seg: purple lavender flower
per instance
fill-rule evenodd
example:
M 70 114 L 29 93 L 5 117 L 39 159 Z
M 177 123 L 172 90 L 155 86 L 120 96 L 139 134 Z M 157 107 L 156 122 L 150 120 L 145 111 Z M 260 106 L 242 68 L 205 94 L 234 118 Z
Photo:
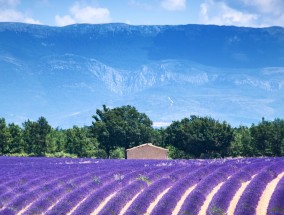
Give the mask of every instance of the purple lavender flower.
M 284 213 L 284 177 L 283 177 L 276 186 L 275 191 L 271 197 L 268 208 L 267 214 L 270 215 L 283 215 Z
M 100 214 L 119 213 L 126 203 L 133 199 L 135 195 L 139 194 L 127 210 L 126 215 L 145 213 L 151 202 L 155 200 L 160 193 L 169 188 L 167 192 L 155 207 L 152 214 L 171 214 L 177 203 L 188 188 L 197 185 L 188 197 L 183 206 L 191 209 L 182 211 L 179 213 L 195 213 L 200 207 L 208 194 L 219 182 L 225 182 L 211 201 L 207 214 L 215 214 L 210 212 L 226 211 L 229 203 L 243 181 L 250 180 L 251 176 L 257 174 L 238 203 L 254 205 L 266 185 L 281 172 L 284 170 L 283 158 L 257 158 L 235 159 L 193 160 L 170 160 L 166 161 L 154 160 L 119 160 L 55 158 L 30 158 L 0 157 L 0 214 L 16 214 L 29 205 L 24 214 L 65 214 L 78 207 L 73 214 L 88 214 L 94 211 L 104 199 L 115 193 L 101 211 Z M 283 180 L 282 178 L 272 196 L 268 210 L 269 214 L 281 214 L 283 202 Z M 236 211 L 240 210 L 239 214 L 244 214 L 239 204 Z
M 258 171 L 265 167 L 265 164 L 258 162 L 251 165 L 240 168 L 238 172 L 231 176 L 223 185 L 211 201 L 211 202 L 207 211 L 207 215 L 214 215 L 225 214 L 229 207 L 229 205 L 235 194 L 241 186 L 243 182 L 250 180 L 253 175 Z
M 262 193 L 264 190 L 267 184 L 276 177 L 280 173 L 284 170 L 284 163 L 282 162 L 278 162 L 264 169 L 256 176 L 255 176 L 246 189 L 243 194 L 237 205 L 235 212 L 236 215 L 246 215 L 255 214 L 257 205 Z
M 227 180 L 228 176 L 237 171 L 237 166 L 233 165 L 225 165 L 225 166 L 215 170 L 214 172 L 209 175 L 203 180 L 199 183 L 198 183 L 196 187 L 189 195 L 186 199 L 180 210 L 179 214 L 198 214 L 199 211 L 203 204 L 206 199 L 207 196 L 215 186 L 224 181 Z

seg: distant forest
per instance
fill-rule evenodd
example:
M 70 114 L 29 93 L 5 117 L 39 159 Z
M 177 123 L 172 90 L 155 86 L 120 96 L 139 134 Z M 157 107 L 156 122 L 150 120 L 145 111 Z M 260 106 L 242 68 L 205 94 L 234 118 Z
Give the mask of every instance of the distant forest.
M 178 121 L 174 121 L 168 127 L 156 129 L 152 127 L 153 123 L 146 114 L 138 112 L 136 108 L 132 106 L 124 106 L 111 109 L 103 105 L 102 109 L 97 109 L 93 119 L 92 125 L 83 127 L 74 126 L 68 129 L 53 128 L 43 116 L 36 121 L 27 120 L 20 126 L 13 123 L 7 124 L 5 118 L 0 118 L 0 155 L 21 156 L 75 157 L 112 158 L 125 158 L 125 149 L 142 144 L 151 142 L 155 145 L 169 149 L 169 157 L 173 159 L 208 158 L 239 157 L 280 156 L 284 155 L 284 119 L 276 119 L 272 121 L 267 121 L 263 118 L 258 124 L 253 124 L 249 127 L 245 126 L 233 127 L 225 121 L 221 122 L 210 117 L 191 116 Z

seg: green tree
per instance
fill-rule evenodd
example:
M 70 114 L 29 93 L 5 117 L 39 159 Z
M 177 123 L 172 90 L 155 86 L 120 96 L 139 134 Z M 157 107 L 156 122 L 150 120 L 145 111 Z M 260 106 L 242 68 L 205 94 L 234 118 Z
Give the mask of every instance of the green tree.
M 4 118 L 0 118 L 0 154 L 6 154 L 10 152 L 11 136 L 9 132 L 9 130 L 6 124 L 6 122 Z
M 166 133 L 166 132 L 165 128 L 160 128 L 158 129 L 154 129 L 152 133 L 152 140 L 154 144 L 155 142 L 155 145 L 162 147 L 166 147 L 165 139 Z
M 127 148 L 135 146 L 152 141 L 151 140 L 151 136 L 153 131 L 152 122 L 146 114 L 138 112 L 135 107 L 129 106 L 124 106 L 111 109 L 103 105 L 103 109 L 101 110 L 98 109 L 93 117 L 95 121 L 92 124 L 92 131 L 94 135 L 100 143 L 100 147 L 106 151 L 108 157 L 110 157 L 110 154 L 115 148 L 120 147 Z
M 36 155 L 43 156 L 47 152 L 48 146 L 48 137 L 51 131 L 51 127 L 48 123 L 46 119 L 44 117 L 40 117 L 37 122 L 36 132 L 37 142 L 35 149 L 35 151 Z
M 172 159 L 191 159 L 194 157 L 190 154 L 186 153 L 186 152 L 171 145 L 169 145 L 168 147 L 167 145 L 168 151 L 168 157 Z
M 204 117 L 192 116 L 189 118 L 185 118 L 180 121 L 174 121 L 166 130 L 166 136 L 165 140 L 166 144 L 174 147 L 185 152 L 188 156 L 197 158 L 200 157 L 212 157 L 227 156 L 229 147 L 231 142 L 233 138 L 233 130 L 230 125 L 225 122 L 221 123 L 209 117 Z
M 233 140 L 231 144 L 230 151 L 230 156 L 236 157 L 238 156 L 247 157 L 251 157 L 255 155 L 254 152 L 255 151 L 254 148 L 250 131 L 249 127 L 241 126 L 240 127 L 234 130 L 234 136 Z
M 33 154 L 37 156 L 44 156 L 47 151 L 48 147 L 48 135 L 49 137 L 51 131 L 51 127 L 48 123 L 46 119 L 44 117 L 40 117 L 36 122 L 29 121 L 29 120 L 23 123 L 24 130 L 23 134 L 24 140 L 27 146 L 26 151 L 29 154 Z
M 266 120 L 263 118 L 261 122 L 259 124 L 255 125 L 253 124 L 250 128 L 256 155 L 259 156 L 279 156 L 283 155 L 283 151 L 284 129 L 284 121 L 279 119 L 275 119 L 275 120 L 271 122 Z
M 267 121 L 263 118 L 261 122 L 257 125 L 255 125 L 253 124 L 250 129 L 251 131 L 252 138 L 255 149 L 255 152 L 256 156 L 272 156 L 273 153 L 271 149 L 271 144 L 272 138 L 271 140 L 272 134 L 272 127 L 271 123 Z
M 11 140 L 10 153 L 15 154 L 20 154 L 24 153 L 25 149 L 25 147 L 23 139 L 23 131 L 21 127 L 20 126 L 13 123 L 9 124 L 8 126 L 11 137 Z
M 66 134 L 66 152 L 71 154 L 75 154 L 79 157 L 97 157 L 97 152 L 98 144 L 97 140 L 89 135 L 89 129 L 86 127 L 80 128 L 76 126 L 72 126 L 74 127 L 70 129 L 67 129 Z
M 23 138 L 25 147 L 25 151 L 27 154 L 31 154 L 34 153 L 34 149 L 36 144 L 36 123 L 29 120 L 28 120 L 23 123 Z
M 53 129 L 51 131 L 47 138 L 48 140 L 48 145 L 47 152 L 52 154 L 58 152 L 64 152 L 65 150 L 67 136 L 66 138 L 66 131 L 62 129 L 57 128 L 55 129 L 51 128 Z
M 273 154 L 273 156 L 283 156 L 284 154 L 283 150 L 284 146 L 284 120 L 280 119 L 276 119 L 272 122 L 273 132 L 273 142 L 271 145 L 271 150 Z

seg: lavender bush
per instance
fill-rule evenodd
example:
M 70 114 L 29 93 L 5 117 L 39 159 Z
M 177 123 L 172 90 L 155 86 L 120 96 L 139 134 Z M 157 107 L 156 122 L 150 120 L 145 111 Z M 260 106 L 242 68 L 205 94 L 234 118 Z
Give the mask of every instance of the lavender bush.
M 237 166 L 233 165 L 226 165 L 226 166 L 219 168 L 205 178 L 199 183 L 198 183 L 196 187 L 189 195 L 186 199 L 181 209 L 180 214 L 198 214 L 199 211 L 205 200 L 207 195 L 212 191 L 212 189 L 220 183 L 226 181 L 229 176 L 237 170 Z
M 270 215 L 283 215 L 284 213 L 284 176 L 279 182 L 276 187 L 275 191 L 272 196 L 269 204 L 267 214 Z
M 194 185 L 198 183 L 205 177 L 209 174 L 212 169 L 217 168 L 218 165 L 213 164 L 215 165 L 209 165 L 192 172 L 186 177 L 182 179 L 173 185 L 173 186 L 165 196 L 161 199 L 159 203 L 154 209 L 152 213 L 152 214 L 156 215 L 163 214 L 168 215 L 166 214 L 171 214 L 179 200 L 187 189 Z
M 247 166 L 243 168 L 239 171 L 231 176 L 220 189 L 216 195 L 213 198 L 207 210 L 207 215 L 216 215 L 225 214 L 229 207 L 229 205 L 235 194 L 241 186 L 243 182 L 249 181 L 255 173 L 263 168 L 267 165 L 266 163 L 258 162 L 251 165 Z
M 282 162 L 278 162 L 268 167 L 263 170 L 256 176 L 253 179 L 246 189 L 237 205 L 235 212 L 236 215 L 248 215 L 255 214 L 257 205 L 262 193 L 264 190 L 267 184 L 275 178 L 279 174 L 284 171 L 284 163 Z
M 100 214 L 119 214 L 123 208 L 130 200 L 134 200 L 129 206 L 126 212 L 127 215 L 145 214 L 150 205 L 163 191 L 168 190 L 153 209 L 151 214 L 160 215 L 171 214 L 186 191 L 191 187 L 195 187 L 187 197 L 178 214 L 197 214 L 208 195 L 214 187 L 223 182 L 223 184 L 211 201 L 207 210 L 207 215 L 226 214 L 231 201 L 243 182 L 251 181 L 237 204 L 235 214 L 254 214 L 260 197 L 268 183 L 284 171 L 284 158 L 248 158 L 200 160 L 132 160 L 49 158 L 0 157 L 0 214 L 8 215 L 21 213 L 25 215 L 42 214 L 53 215 L 70 213 L 75 214 L 89 214 L 95 211 L 101 203 L 111 195 L 110 199 L 101 209 Z M 283 214 L 284 184 L 283 178 L 277 186 L 271 198 L 268 209 L 267 215 Z

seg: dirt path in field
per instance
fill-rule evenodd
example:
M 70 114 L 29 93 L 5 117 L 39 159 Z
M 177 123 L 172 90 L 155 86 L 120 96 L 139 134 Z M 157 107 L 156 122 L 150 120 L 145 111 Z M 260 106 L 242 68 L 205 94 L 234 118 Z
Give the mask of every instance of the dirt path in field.
M 136 198 L 140 195 L 143 190 L 141 191 L 134 196 L 122 209 L 119 214 L 119 215 L 123 215 L 127 210 Z
M 158 203 L 164 195 L 168 192 L 171 187 L 170 187 L 166 189 L 161 193 L 157 196 L 157 197 L 149 206 L 146 213 L 143 215 L 150 215 L 153 210 Z
M 258 203 L 258 205 L 256 209 L 256 214 L 259 215 L 266 215 L 267 213 L 268 206 L 270 201 L 270 199 L 278 183 L 281 179 L 283 176 L 284 178 L 284 172 L 283 172 L 280 174 L 274 179 L 269 183 L 267 185 Z
M 243 183 L 242 184 L 241 186 L 234 196 L 230 203 L 228 210 L 228 215 L 233 215 L 236 208 L 238 202 L 241 196 L 245 190 L 246 188 L 254 177 L 256 177 L 254 176 L 256 175 L 252 176 L 252 179 Z
M 58 199 L 44 212 L 44 214 L 49 211 L 53 209 L 52 208 L 56 206 L 60 201 L 61 200 L 64 198 L 62 197 Z
M 208 195 L 199 212 L 198 215 L 206 215 L 207 208 L 208 208 L 211 201 L 214 196 L 218 191 L 224 183 L 225 182 L 222 182 L 220 183 L 215 187 L 213 189 Z
M 103 202 L 101 202 L 101 204 L 90 214 L 93 215 L 97 215 L 104 207 L 116 194 L 118 192 L 115 192 L 113 193 L 106 198 L 105 198 Z
M 26 208 L 24 208 L 20 211 L 16 214 L 18 215 L 22 215 L 25 211 L 26 213 L 26 210 L 28 210 L 34 202 L 31 203 L 26 206 L 24 207 Z
M 193 186 L 189 188 L 188 188 L 179 201 L 176 206 L 172 213 L 172 215 L 177 215 L 179 212 L 184 202 L 187 197 L 192 191 L 193 190 L 195 189 L 196 185 Z
M 67 215 L 71 215 L 82 203 L 90 196 L 85 197 L 83 200 L 82 200 L 74 207 L 70 210 L 71 211 L 67 213 Z

